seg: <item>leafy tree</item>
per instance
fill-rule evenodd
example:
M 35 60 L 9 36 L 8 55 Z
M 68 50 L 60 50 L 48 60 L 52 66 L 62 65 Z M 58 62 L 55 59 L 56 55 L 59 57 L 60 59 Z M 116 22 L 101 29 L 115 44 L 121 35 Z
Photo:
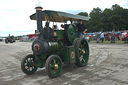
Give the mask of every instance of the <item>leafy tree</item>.
M 97 7 L 98 8 L 93 8 L 93 9 L 90 14 L 89 14 L 91 19 L 90 19 L 88 23 L 89 27 L 89 31 L 100 31 L 102 29 L 103 25 L 102 21 L 101 23 L 102 16 L 101 18 L 102 14 L 102 10 L 101 9 Z
M 113 12 L 112 16 L 110 18 L 111 23 L 113 27 L 113 30 L 121 30 L 121 29 L 123 26 L 123 24 L 120 24 L 124 21 L 123 20 L 122 16 L 123 8 L 116 4 L 111 6 L 113 7 L 111 8 Z
M 86 12 L 81 12 L 77 14 L 83 16 L 84 16 L 88 17 L 88 13 Z
M 86 24 L 88 28 L 88 32 L 95 32 L 103 30 L 104 31 L 109 31 L 116 30 L 114 31 L 123 30 L 128 30 L 128 9 L 123 9 L 125 8 L 121 7 L 117 4 L 113 5 L 112 6 L 110 9 L 106 8 L 106 9 L 102 11 L 101 9 L 97 7 L 98 8 L 93 8 L 93 9 L 88 16 L 88 13 L 84 12 L 79 13 L 78 15 L 87 16 L 85 17 L 89 16 L 90 18 L 90 20 L 86 22 Z
M 102 23 L 104 23 L 104 29 L 103 27 L 104 31 L 110 31 L 112 27 L 110 20 L 112 18 L 110 18 L 112 15 L 112 10 L 111 9 L 107 9 L 107 8 L 103 11 L 102 16 Z

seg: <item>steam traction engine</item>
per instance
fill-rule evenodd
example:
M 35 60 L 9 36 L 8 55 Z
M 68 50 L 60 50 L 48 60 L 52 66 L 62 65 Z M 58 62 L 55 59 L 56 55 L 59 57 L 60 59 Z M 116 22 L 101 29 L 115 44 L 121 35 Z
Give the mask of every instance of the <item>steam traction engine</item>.
M 36 13 L 30 16 L 30 19 L 33 20 L 37 20 L 37 27 L 36 34 L 38 37 L 38 39 L 37 39 L 33 42 L 32 47 L 33 54 L 28 55 L 22 59 L 21 66 L 22 71 L 27 74 L 29 75 L 35 73 L 37 69 L 37 68 L 41 68 L 45 67 L 45 69 L 49 77 L 53 78 L 57 77 L 61 74 L 62 68 L 62 63 L 67 64 L 74 64 L 80 67 L 87 65 L 87 64 L 89 57 L 89 47 L 87 41 L 86 42 L 85 38 L 76 38 L 76 29 L 74 24 L 72 24 L 72 21 L 78 21 L 79 19 L 84 20 L 88 20 L 88 18 L 82 16 L 69 14 L 67 13 L 55 11 L 51 11 L 47 10 L 42 11 L 42 7 L 36 7 Z M 53 22 L 60 22 L 71 21 L 71 23 L 70 25 L 64 24 L 64 30 L 52 29 L 49 25 L 50 21 Z M 44 21 L 46 22 L 44 27 L 42 27 L 42 21 Z
M 5 40 L 5 42 L 6 44 L 10 42 L 11 43 L 15 42 L 15 38 L 12 34 L 12 36 L 10 36 L 10 33 L 9 35 Z

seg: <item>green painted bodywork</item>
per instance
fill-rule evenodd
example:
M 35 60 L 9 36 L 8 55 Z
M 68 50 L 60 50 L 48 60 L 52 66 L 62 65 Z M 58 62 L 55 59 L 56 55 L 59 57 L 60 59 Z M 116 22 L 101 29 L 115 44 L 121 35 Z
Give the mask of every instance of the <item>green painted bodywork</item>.
M 55 30 L 55 31 L 57 35 L 57 39 L 60 40 L 60 39 L 64 39 L 64 30 Z
M 76 63 L 75 47 L 73 44 L 73 42 L 76 38 L 76 29 L 74 29 L 74 25 L 71 24 L 69 27 L 68 31 L 69 39 L 69 41 L 70 39 L 72 43 L 69 44 L 67 43 L 66 42 L 67 39 L 65 38 L 64 33 L 66 31 L 62 30 L 56 30 L 54 31 L 56 36 L 48 42 L 49 46 L 49 52 L 45 53 L 40 56 L 37 57 L 40 59 L 37 59 L 38 63 L 37 63 L 40 68 L 44 67 L 45 65 L 45 63 L 47 59 L 49 56 L 54 54 L 60 56 L 60 57 L 65 64 L 71 64 Z M 84 40 L 80 42 L 79 52 L 81 57 L 82 53 L 82 50 L 85 50 L 86 52 L 86 54 L 82 56 L 84 56 L 84 60 L 85 60 L 87 64 L 89 57 L 89 48 L 88 44 L 86 40 Z M 82 48 L 80 47 L 83 46 Z M 80 62 L 83 63 L 85 62 Z
M 58 50 L 58 43 L 56 42 L 49 42 L 49 49 L 50 47 L 49 51 L 51 52 L 55 52 L 54 51 Z
M 63 51 L 64 55 L 63 59 L 65 64 L 68 64 L 75 63 L 76 59 L 75 61 L 76 57 L 75 59 L 75 50 L 74 46 L 66 46 L 64 50 Z M 73 57 L 72 54 L 72 53 L 74 53 Z
M 49 21 L 56 22 L 63 22 L 73 20 L 71 21 L 76 21 L 83 20 L 88 21 L 89 19 L 89 17 L 82 16 L 78 15 L 71 14 L 58 11 L 47 10 L 43 10 L 45 11 L 42 11 L 42 21 L 45 21 L 45 16 L 49 16 Z M 36 13 L 35 13 L 31 15 L 30 18 L 32 20 L 36 20 Z
M 63 48 L 56 50 L 48 52 L 50 53 L 42 54 L 40 58 L 40 56 L 37 57 L 39 58 L 38 61 L 38 65 L 41 69 L 44 65 L 45 67 L 45 62 L 48 57 L 53 54 L 59 55 L 62 59 L 62 61 L 66 64 L 72 64 L 76 62 L 75 54 L 75 50 L 74 46 L 68 46 L 64 47 L 60 46 Z M 51 48 L 52 49 L 55 47 Z M 73 54 L 73 55 L 72 56 L 72 54 Z
M 61 56 L 62 61 L 66 64 L 76 63 L 74 62 L 76 62 L 75 53 L 75 49 L 73 45 L 71 44 L 73 43 L 68 44 L 68 42 L 66 46 L 65 42 L 66 43 L 65 35 L 64 34 L 65 30 L 54 30 L 54 35 L 53 33 L 54 37 L 55 38 L 53 38 L 48 42 L 49 46 L 49 52 L 47 53 L 45 53 L 40 56 L 39 55 L 37 61 L 39 62 L 37 63 L 40 68 L 41 68 L 46 65 L 45 64 L 45 63 L 48 57 L 51 55 L 55 54 Z M 72 23 L 69 27 L 68 32 L 68 36 L 69 34 L 68 38 L 69 37 L 71 38 L 69 39 L 72 43 L 76 37 L 76 29 L 75 29 L 73 24 Z M 74 57 L 71 57 L 71 53 L 73 52 L 74 53 Z M 56 40 L 58 41 L 55 41 Z
M 46 59 L 46 55 L 44 54 L 42 55 L 41 56 L 42 59 Z

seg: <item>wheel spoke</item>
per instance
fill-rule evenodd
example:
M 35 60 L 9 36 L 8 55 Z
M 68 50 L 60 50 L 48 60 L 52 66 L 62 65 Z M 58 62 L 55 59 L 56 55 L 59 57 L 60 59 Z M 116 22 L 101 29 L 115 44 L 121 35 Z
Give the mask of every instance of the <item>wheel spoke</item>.
M 85 49 L 85 54 L 86 56 L 87 52 Z
M 85 41 L 82 46 L 82 49 L 85 45 Z
M 29 71 L 32 71 L 32 67 L 29 67 Z
M 80 51 L 83 49 L 79 48 L 79 54 L 80 56 L 82 52 Z
M 26 66 L 27 66 L 27 63 L 23 64 Z
M 30 59 L 31 58 L 28 58 L 28 62 Z
M 28 62 L 27 58 L 26 60 L 26 64 Z
M 33 58 L 30 58 L 30 61 L 33 62 Z
M 61 63 L 57 62 L 55 63 L 59 65 Z
M 80 61 L 82 61 L 82 57 L 80 57 Z
M 79 52 L 80 51 L 83 49 L 79 48 Z
M 55 69 L 53 72 L 54 73 L 56 73 Z
M 82 55 L 82 51 L 79 51 L 79 55 L 81 56 Z
M 80 62 L 81 60 L 82 62 L 83 56 L 82 54 L 79 58 Z
M 50 67 L 54 67 L 54 65 L 50 64 Z
M 85 61 L 84 57 L 83 59 L 82 59 L 84 63 Z
M 25 69 L 28 69 L 28 66 L 25 66 Z
M 29 71 L 31 71 L 31 67 L 29 67 Z
M 54 59 L 53 58 L 54 64 L 56 64 L 56 60 Z
M 27 71 L 30 71 L 30 67 L 29 68 L 28 66 Z
M 50 69 L 51 73 L 55 74 L 56 72 L 56 70 L 54 69 Z
M 79 58 L 80 62 L 83 62 L 81 61 L 85 62 L 84 56 L 82 54 Z
M 33 71 L 33 67 L 31 67 L 31 71 Z

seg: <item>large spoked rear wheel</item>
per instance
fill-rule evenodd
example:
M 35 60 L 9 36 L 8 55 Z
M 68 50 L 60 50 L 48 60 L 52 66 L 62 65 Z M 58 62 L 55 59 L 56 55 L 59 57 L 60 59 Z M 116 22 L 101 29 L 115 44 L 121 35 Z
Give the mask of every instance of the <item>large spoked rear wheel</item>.
M 46 61 L 45 68 L 47 73 L 50 78 L 54 78 L 59 76 L 61 74 L 62 68 L 62 62 L 60 57 L 56 55 L 51 55 L 51 57 L 50 55 Z
M 76 59 L 76 63 L 75 63 L 78 67 L 82 67 L 86 65 L 87 65 L 89 57 L 89 49 L 88 42 L 84 39 L 86 38 L 80 38 L 82 39 L 77 39 L 76 43 L 75 41 L 75 45 Z
M 34 66 L 35 58 L 35 56 L 31 54 L 28 55 L 22 59 L 21 66 L 22 71 L 27 74 L 30 75 L 36 72 L 36 71 L 38 67 L 36 66 Z
M 8 42 L 8 40 L 6 38 L 5 41 L 6 45 Z

